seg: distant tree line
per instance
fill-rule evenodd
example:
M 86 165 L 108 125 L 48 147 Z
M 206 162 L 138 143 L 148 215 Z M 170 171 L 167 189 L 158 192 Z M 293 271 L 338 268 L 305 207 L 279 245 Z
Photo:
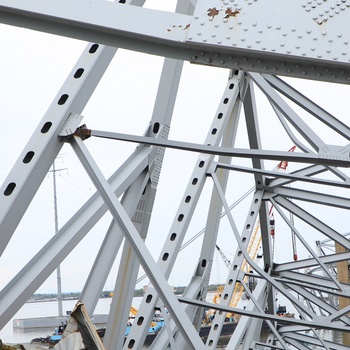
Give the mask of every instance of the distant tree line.
M 53 300 L 57 299 L 57 293 L 35 293 L 30 300 L 31 301 Z M 71 292 L 67 293 L 62 293 L 62 299 L 65 300 L 75 299 L 79 299 L 81 293 L 79 292 Z M 179 287 L 174 287 L 174 293 L 178 295 L 182 295 L 184 292 L 186 288 L 186 286 L 177 286 Z M 142 297 L 144 294 L 144 290 L 145 289 L 141 288 L 140 289 L 136 289 L 134 292 L 134 297 Z M 106 298 L 111 297 L 113 292 L 108 290 L 106 290 L 101 293 L 100 297 L 102 298 Z M 208 292 L 215 291 L 216 291 L 219 286 L 219 284 L 215 284 L 208 286 Z

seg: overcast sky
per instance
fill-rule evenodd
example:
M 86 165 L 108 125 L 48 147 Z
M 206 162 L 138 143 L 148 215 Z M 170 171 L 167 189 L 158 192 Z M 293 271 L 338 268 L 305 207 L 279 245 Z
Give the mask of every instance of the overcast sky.
M 0 58 L 1 91 L 0 118 L 2 125 L 0 156 L 0 181 L 3 182 L 11 168 L 86 45 L 86 43 L 18 28 L 0 25 L 0 40 L 2 51 Z M 83 113 L 88 128 L 142 135 L 150 121 L 163 58 L 119 50 L 113 61 Z M 186 63 L 184 69 L 171 129 L 170 138 L 203 143 L 228 79 L 228 70 L 197 66 Z M 54 233 L 53 190 L 52 173 L 47 176 L 0 261 L 0 288 L 4 287 Z M 156 260 L 169 229 L 198 155 L 174 150 L 167 150 L 156 203 L 166 203 L 155 207 L 147 244 Z M 63 225 L 95 191 L 93 186 L 69 146 L 65 145 L 56 163 L 56 169 L 64 169 L 57 174 L 59 228 Z M 107 214 L 62 265 L 62 287 L 64 292 L 80 291 L 111 219 Z M 344 121 L 348 120 L 348 110 L 341 105 L 347 100 L 349 88 L 307 81 L 288 80 L 298 88 Z M 99 140 L 87 140 L 86 144 L 107 177 L 123 162 L 134 149 L 135 144 Z M 261 97 L 261 107 L 259 111 L 263 121 L 260 127 L 265 136 L 263 142 L 265 149 L 287 150 L 294 145 L 272 120 L 273 113 Z M 171 285 L 187 285 L 198 258 L 199 240 L 182 252 L 170 280 Z M 207 189 L 189 229 L 188 239 L 204 228 L 205 222 L 200 216 L 211 193 Z M 251 179 L 246 181 L 237 174 L 236 186 L 229 194 L 231 204 L 251 188 Z M 220 257 L 216 254 L 211 283 L 219 283 L 225 280 L 226 271 Z M 222 233 L 218 242 L 229 259 L 234 255 L 236 246 L 232 237 Z M 277 252 L 290 242 L 290 235 L 282 224 L 275 230 L 286 235 L 275 244 Z M 54 292 L 56 288 L 56 278 L 53 274 L 37 292 Z M 237 146 L 246 147 L 248 143 L 241 124 Z M 318 128 L 319 134 L 333 142 L 327 130 Z M 107 289 L 113 289 L 114 281 L 112 275 L 105 284 Z M 238 225 L 245 218 L 240 213 L 241 205 L 236 211 Z M 268 162 L 266 168 L 273 169 L 277 162 Z M 332 211 L 326 211 L 325 216 L 333 216 Z M 152 2 L 158 9 L 160 2 Z M 346 230 L 345 224 L 340 226 L 340 230 Z M 170 2 L 173 8 L 175 2 Z

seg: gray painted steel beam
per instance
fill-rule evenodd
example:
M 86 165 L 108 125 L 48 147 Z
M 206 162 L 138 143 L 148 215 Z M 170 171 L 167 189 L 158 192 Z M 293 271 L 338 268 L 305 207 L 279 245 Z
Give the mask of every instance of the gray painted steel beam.
M 77 135 L 69 141 L 88 174 L 95 185 L 113 217 L 121 226 L 127 238 L 135 251 L 140 262 L 159 294 L 166 304 L 168 309 L 182 334 L 186 339 L 188 344 L 191 344 L 194 349 L 203 349 L 203 344 L 183 309 L 176 299 L 171 289 L 163 275 L 134 227 L 114 193 L 85 147 L 82 140 Z
M 0 22 L 87 41 L 92 41 L 110 46 L 119 47 L 203 64 L 235 69 L 241 69 L 259 72 L 343 83 L 348 84 L 350 80 L 350 73 L 347 43 L 349 39 L 346 16 L 338 16 L 337 21 L 327 23 L 330 29 L 322 32 L 310 11 L 306 11 L 301 5 L 290 0 L 282 4 L 276 0 L 270 0 L 269 4 L 283 19 L 283 23 L 275 16 L 271 17 L 267 6 L 257 3 L 252 6 L 248 3 L 234 9 L 228 3 L 225 10 L 220 0 L 209 0 L 198 2 L 193 16 L 181 15 L 168 12 L 137 8 L 116 3 L 96 1 L 55 1 L 54 6 L 47 7 L 45 0 L 36 1 L 35 5 L 24 0 L 2 0 L 0 4 Z M 327 39 L 338 44 L 324 54 L 323 44 Z M 305 21 L 296 22 L 293 16 L 285 16 L 287 9 Z M 258 21 L 254 16 L 256 10 L 261 14 Z M 307 43 L 304 50 L 299 49 L 302 42 Z M 291 40 L 285 40 L 289 31 Z M 305 31 L 305 23 L 309 23 L 309 28 Z M 142 21 L 133 21 L 134 18 L 142 18 Z M 285 45 L 293 47 L 286 49 Z M 304 41 L 299 40 L 304 36 Z
M 7 323 L 21 307 L 35 292 L 65 258 L 74 248 L 105 213 L 107 209 L 99 195 L 95 193 L 74 215 L 48 242 L 6 286 L 0 293 L 0 328 L 4 327 Z M 148 165 L 148 148 L 142 148 L 129 157 L 128 161 L 113 174 L 109 180 L 118 197 L 126 190 L 138 175 Z
M 293 161 L 303 163 L 311 163 L 329 165 L 344 167 L 350 167 L 350 157 L 346 154 L 335 157 L 331 155 L 323 154 L 317 154 L 293 153 L 281 151 L 272 151 L 256 149 L 251 149 L 233 148 L 203 145 L 187 142 L 168 140 L 159 140 L 141 136 L 117 133 L 113 132 L 93 130 L 87 130 L 85 135 L 110 139 L 126 141 L 148 145 L 154 145 L 188 151 L 197 152 L 214 155 L 218 155 L 232 157 L 251 158 L 260 159 Z

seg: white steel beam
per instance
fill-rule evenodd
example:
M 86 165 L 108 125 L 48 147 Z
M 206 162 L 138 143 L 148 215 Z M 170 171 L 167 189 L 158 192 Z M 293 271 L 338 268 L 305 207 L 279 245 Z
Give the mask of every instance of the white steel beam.
M 58 135 L 72 112 L 80 114 L 82 111 L 115 53 L 115 49 L 89 44 L 72 70 L 41 121 L 0 189 L 0 232 L 0 257 L 38 188 L 63 145 L 58 139 Z
M 253 7 L 249 2 L 242 4 L 222 4 L 221 0 L 209 0 L 198 2 L 193 16 L 139 8 L 106 1 L 68 0 L 57 0 L 48 7 L 45 0 L 37 0 L 35 4 L 22 0 L 2 0 L 0 4 L 0 22 L 88 41 L 92 41 L 106 45 L 124 48 L 204 64 L 235 69 L 239 68 L 252 71 L 337 82 L 346 84 L 350 83 L 349 52 L 348 46 L 349 36 L 347 29 L 348 15 L 345 11 L 336 16 L 337 20 L 327 21 L 328 30 L 320 30 L 323 24 L 319 24 L 311 10 L 291 0 L 281 3 L 277 0 L 270 0 L 267 5 L 256 2 Z M 332 48 L 325 51 L 323 47 L 327 41 L 332 43 Z M 330 7 L 336 6 L 336 0 L 328 0 Z M 271 10 L 280 15 L 270 17 Z M 301 20 L 296 23 L 295 15 Z M 294 12 L 294 16 L 285 15 Z
M 49 276 L 56 268 L 74 248 L 105 213 L 107 209 L 99 195 L 95 193 L 56 234 L 48 242 L 6 286 L 0 293 L 0 328 L 2 328 Z M 148 164 L 148 148 L 143 148 L 134 153 L 121 168 L 111 176 L 110 183 L 115 191 L 117 196 L 120 196 L 130 185 L 139 174 Z M 15 289 L 16 293 L 12 293 Z
M 79 136 L 73 136 L 70 141 L 73 148 L 88 174 L 95 185 L 113 217 L 121 226 L 127 238 L 135 251 L 142 266 L 148 275 L 152 283 L 163 300 L 182 334 L 186 339 L 188 344 L 191 344 L 195 350 L 204 348 L 202 342 L 182 307 L 178 302 L 171 289 L 158 266 L 139 235 L 114 193 L 97 166 Z
M 350 167 L 350 158 L 348 153 L 341 154 L 337 157 L 329 156 L 326 154 L 314 154 L 293 152 L 260 150 L 261 149 L 250 149 L 234 148 L 197 144 L 187 142 L 168 140 L 160 140 L 142 136 L 117 133 L 113 132 L 94 130 L 86 130 L 86 136 L 91 136 L 110 139 L 127 141 L 149 145 L 154 145 L 188 151 L 195 152 L 200 152 L 206 154 L 233 157 L 250 158 L 274 160 L 280 160 L 293 161 L 303 163 L 311 163 L 329 165 L 344 167 Z
M 200 155 L 198 161 L 186 189 L 183 199 L 177 212 L 165 243 L 157 263 L 161 268 L 166 278 L 168 278 L 174 265 L 186 232 L 205 182 L 208 169 L 210 168 L 213 156 Z M 206 138 L 205 144 L 218 145 L 221 141 L 222 137 L 229 122 L 232 111 L 237 103 L 239 95 L 239 87 L 242 74 L 231 76 L 228 81 L 221 100 Z M 146 292 L 139 309 L 138 318 L 148 316 L 147 322 L 141 325 L 136 321 L 134 326 L 131 330 L 128 340 L 132 339 L 136 347 L 142 347 L 151 318 L 153 315 L 153 310 L 156 302 L 157 296 L 153 288 L 149 287 Z M 197 288 L 193 288 L 192 283 L 198 283 L 198 276 L 195 276 L 185 292 L 189 294 L 191 290 L 195 290 L 196 294 L 190 297 L 194 297 L 198 295 Z M 155 340 L 155 346 L 164 346 L 162 337 Z M 152 297 L 152 302 L 146 301 L 150 294 Z M 201 260 L 198 265 L 201 266 L 202 262 Z

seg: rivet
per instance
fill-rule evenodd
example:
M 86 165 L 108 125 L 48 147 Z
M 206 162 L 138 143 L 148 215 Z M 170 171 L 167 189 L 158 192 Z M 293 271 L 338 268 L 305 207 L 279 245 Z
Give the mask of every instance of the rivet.
M 279 45 L 282 47 L 284 47 L 286 45 L 283 43 Z
M 300 48 L 299 44 L 297 47 L 296 45 L 296 49 L 299 49 Z
M 255 27 L 257 24 L 255 21 L 252 25 Z
M 281 28 L 281 26 L 279 25 L 275 28 L 278 30 L 282 29 Z
M 222 59 L 220 62 L 221 65 L 224 65 L 225 63 L 224 59 L 223 61 Z
M 287 36 L 287 33 L 284 33 L 281 35 L 286 36 Z
M 267 25 L 267 28 L 271 29 L 269 28 L 273 27 L 271 25 Z
M 191 60 L 196 60 L 197 58 L 197 56 L 193 56 L 192 55 Z
M 345 57 L 346 53 L 347 52 L 342 52 L 342 56 L 343 54 Z
M 204 23 L 205 22 L 200 22 L 200 26 L 201 24 L 203 27 Z
M 349 81 L 350 81 L 350 76 L 346 77 L 346 80 Z
M 247 29 L 245 26 L 244 31 L 248 31 L 248 27 Z
M 337 57 L 333 57 L 333 60 L 337 60 L 338 58 Z
M 207 39 L 206 38 L 201 40 L 204 42 L 207 42 Z
M 201 34 L 201 32 L 197 32 L 197 35 L 200 36 Z
M 277 49 L 273 48 L 270 50 L 274 52 L 274 51 Z
M 260 43 L 260 40 L 256 40 L 256 43 Z
M 262 47 L 262 50 L 266 50 L 266 47 Z
M 201 56 L 204 56 L 205 54 L 202 50 L 200 53 Z
M 231 25 L 230 24 L 229 29 L 233 29 L 233 26 Z
M 223 43 L 221 41 L 217 41 L 218 45 L 219 44 Z
M 195 19 L 198 19 L 200 17 L 198 16 L 194 16 Z
M 344 44 L 347 45 L 348 43 L 348 41 L 344 41 Z
M 257 32 L 262 33 L 263 33 L 263 29 L 262 31 L 261 29 Z
M 213 25 L 217 28 L 219 25 L 220 24 L 217 24 Z
M 319 39 L 317 37 L 313 37 L 314 42 L 315 41 Z
M 329 53 L 332 51 L 329 49 L 327 49 L 326 52 Z
M 247 45 L 247 48 L 251 48 L 251 45 Z
M 311 32 L 311 30 L 307 30 L 307 33 L 310 34 Z
M 312 46 L 311 51 L 315 51 L 315 48 L 313 47 Z
M 246 38 L 241 38 L 241 42 L 242 40 L 244 43 L 245 39 Z
M 206 61 L 208 63 L 212 63 L 212 59 L 211 58 L 207 58 Z
M 289 50 L 285 51 L 289 54 L 292 52 Z
M 328 33 L 325 31 L 323 31 L 322 34 L 324 36 Z
M 342 36 L 341 32 L 340 34 L 337 35 L 339 39 L 340 38 L 342 37 Z
M 216 38 L 216 34 L 215 34 L 210 35 L 214 38 L 215 36 Z
M 188 37 L 188 40 L 192 40 L 192 37 Z
M 226 39 L 230 39 L 231 37 L 230 36 L 226 36 Z

